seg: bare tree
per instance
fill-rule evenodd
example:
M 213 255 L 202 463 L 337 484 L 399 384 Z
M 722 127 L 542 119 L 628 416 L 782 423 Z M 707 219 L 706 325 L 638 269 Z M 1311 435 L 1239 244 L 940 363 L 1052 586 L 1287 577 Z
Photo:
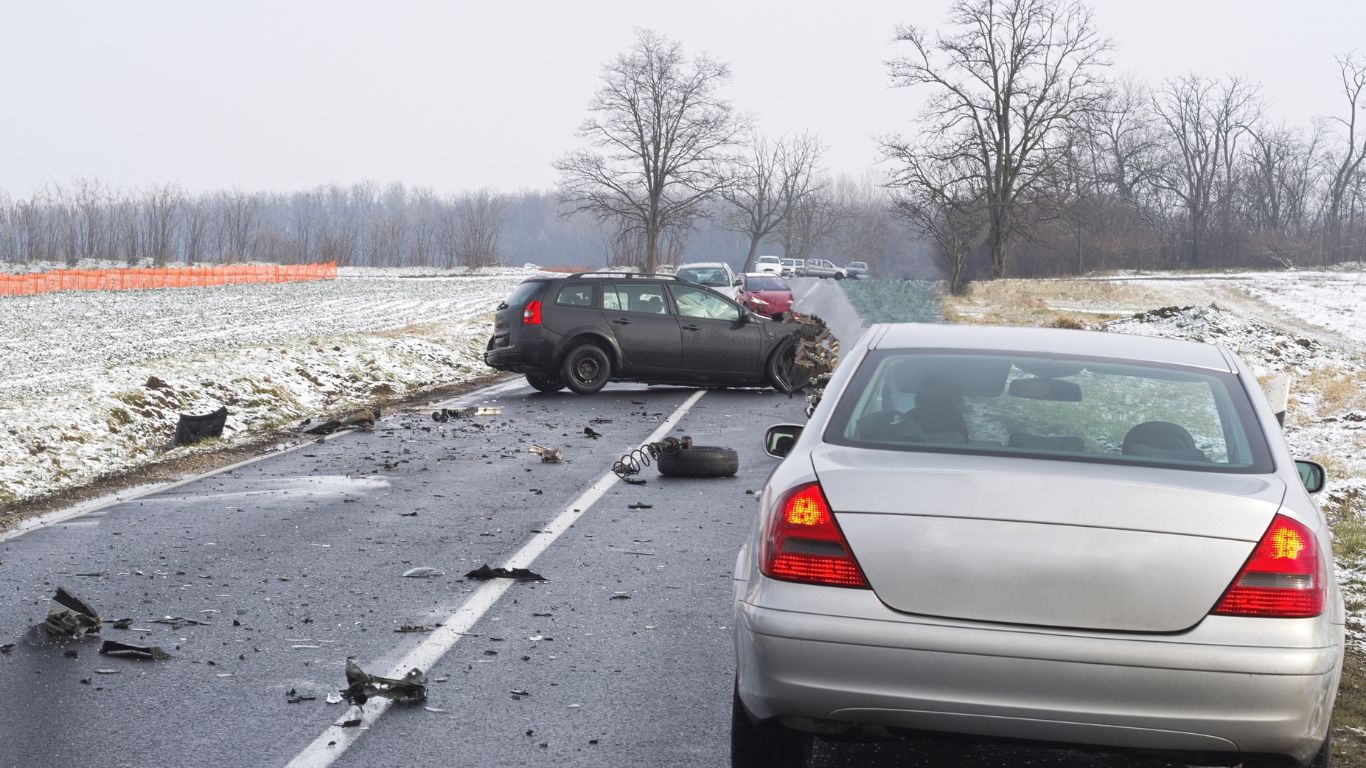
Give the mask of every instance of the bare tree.
M 739 128 L 729 103 L 716 94 L 729 77 L 728 65 L 702 56 L 686 62 L 680 44 L 650 30 L 637 30 L 635 44 L 605 66 L 602 85 L 589 105 L 591 115 L 578 130 L 592 148 L 570 154 L 554 165 L 561 175 L 560 198 L 574 210 L 592 212 L 601 222 L 619 218 L 635 222 L 645 234 L 645 270 L 656 269 L 661 232 L 696 218 L 703 203 L 716 196 L 725 183 L 720 167 L 723 153 L 734 141 Z
M 249 260 L 255 257 L 255 247 L 260 226 L 261 210 L 261 200 L 256 196 L 236 190 L 219 197 L 223 212 L 223 228 L 226 239 L 226 256 L 229 261 Z
M 175 184 L 166 184 L 147 189 L 137 206 L 141 211 L 144 220 L 143 229 L 146 240 L 146 250 L 152 261 L 154 266 L 161 267 L 173 258 L 177 222 L 177 215 L 180 211 L 184 193 Z
M 742 271 L 751 272 L 760 242 L 778 230 L 803 202 L 824 188 L 816 172 L 822 149 L 817 139 L 809 134 L 772 141 L 756 133 L 751 137 L 746 151 L 735 160 L 733 180 L 721 193 L 730 207 L 724 223 L 728 227 L 748 237 L 749 245 Z
M 1163 91 L 1154 97 L 1154 109 L 1165 127 L 1165 138 L 1172 156 L 1157 184 L 1175 195 L 1186 210 L 1189 239 L 1189 265 L 1202 266 L 1202 252 L 1209 215 L 1213 209 L 1216 188 L 1225 176 L 1225 166 L 1233 156 L 1231 149 L 1237 134 L 1250 124 L 1257 94 L 1256 89 L 1235 78 L 1225 83 L 1190 75 L 1167 83 Z
M 943 157 L 907 147 L 903 150 L 889 149 L 889 158 L 899 163 L 888 183 L 895 192 L 894 201 L 897 211 L 910 222 L 915 230 L 928 237 L 934 242 L 940 267 L 949 282 L 950 291 L 957 296 L 964 293 L 972 276 L 972 254 L 980 243 L 987 219 L 984 190 L 975 164 L 968 158 L 952 153 Z
M 987 240 L 994 277 L 1005 277 L 1009 264 L 1009 242 L 1018 229 L 1018 205 L 1056 160 L 1065 127 L 1096 106 L 1103 94 L 1101 76 L 1110 42 L 1098 34 L 1090 8 L 1078 0 L 957 0 L 950 9 L 951 32 L 930 39 L 924 30 L 909 26 L 898 28 L 897 41 L 911 44 L 913 55 L 889 62 L 893 84 L 904 87 L 926 85 L 932 89 L 921 121 L 921 133 L 938 138 L 933 156 L 971 164 L 982 185 L 989 225 Z M 892 140 L 892 152 L 912 146 L 903 141 Z
M 468 267 L 481 267 L 497 264 L 499 260 L 498 248 L 503 226 L 503 202 L 488 189 L 473 193 L 468 193 L 459 197 L 456 204 L 459 224 L 455 253 L 460 263 Z
M 181 230 L 182 236 L 182 253 L 186 264 L 192 266 L 205 260 L 209 248 L 211 231 L 215 217 L 215 210 L 210 201 L 202 197 L 182 199 L 180 218 L 183 223 Z
M 1344 204 L 1362 163 L 1366 158 L 1366 132 L 1358 131 L 1358 113 L 1362 107 L 1362 95 L 1366 85 L 1366 63 L 1357 58 L 1355 53 L 1337 57 L 1341 91 L 1346 102 L 1347 112 L 1345 117 L 1334 116 L 1327 119 L 1343 128 L 1342 146 L 1334 153 L 1328 185 L 1325 213 L 1326 234 L 1325 256 L 1326 264 L 1341 260 Z
M 818 190 L 799 201 L 778 228 L 778 238 L 785 257 L 804 260 L 811 257 L 814 250 L 833 235 L 837 228 L 844 224 L 852 214 L 841 202 L 830 188 L 828 181 L 822 180 Z

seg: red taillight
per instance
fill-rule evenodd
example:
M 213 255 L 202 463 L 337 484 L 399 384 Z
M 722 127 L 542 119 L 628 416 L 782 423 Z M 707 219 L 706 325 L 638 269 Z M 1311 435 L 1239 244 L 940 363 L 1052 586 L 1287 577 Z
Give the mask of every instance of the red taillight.
M 769 514 L 761 559 L 761 571 L 770 578 L 812 584 L 858 588 L 868 588 L 868 584 L 831 512 L 819 484 L 814 482 L 796 487 L 779 497 Z
M 522 321 L 524 325 L 537 325 L 541 324 L 541 302 L 538 300 L 532 300 L 526 305 L 523 312 Z
M 1278 513 L 1239 573 L 1212 612 L 1217 615 L 1289 618 L 1303 618 L 1316 616 L 1322 613 L 1324 602 L 1324 572 L 1317 543 L 1311 530 L 1300 522 Z

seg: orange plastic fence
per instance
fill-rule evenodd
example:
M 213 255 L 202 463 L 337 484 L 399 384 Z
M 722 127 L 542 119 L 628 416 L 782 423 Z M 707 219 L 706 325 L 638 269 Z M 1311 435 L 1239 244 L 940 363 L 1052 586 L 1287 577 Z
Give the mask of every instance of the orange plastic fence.
M 89 290 L 105 291 L 213 286 L 242 283 L 278 283 L 336 279 L 338 263 L 334 262 L 294 265 L 232 265 L 192 268 L 57 270 L 45 272 L 6 275 L 0 273 L 0 296 L 29 295 L 60 291 Z

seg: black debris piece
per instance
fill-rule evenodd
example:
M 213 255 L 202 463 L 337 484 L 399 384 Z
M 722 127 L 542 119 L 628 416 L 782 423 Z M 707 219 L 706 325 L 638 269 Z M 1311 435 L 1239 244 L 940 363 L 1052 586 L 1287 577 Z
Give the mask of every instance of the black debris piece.
M 149 623 L 165 624 L 169 626 L 174 630 L 178 630 L 186 626 L 208 626 L 210 623 L 196 619 L 181 617 L 166 616 L 161 618 L 149 620 Z
M 164 660 L 172 657 L 158 646 L 140 646 L 109 640 L 105 640 L 98 651 L 101 655 L 144 660 Z
M 89 633 L 99 633 L 102 623 L 96 611 L 86 602 L 60 585 L 52 599 L 47 617 L 41 626 L 50 636 L 79 638 Z
M 434 631 L 433 628 L 423 625 L 404 625 L 394 630 L 397 633 L 424 633 Z
M 288 704 L 297 704 L 306 701 L 312 701 L 316 700 L 316 696 L 298 693 L 293 687 L 286 694 Z
M 651 509 L 653 508 L 653 505 L 640 502 L 636 502 L 628 505 L 628 509 L 636 510 Z
M 465 574 L 466 578 L 481 580 L 487 580 L 495 578 L 505 578 L 526 581 L 548 581 L 545 577 L 526 568 L 492 568 L 486 564 Z
M 8 654 L 15 648 L 15 644 L 11 643 L 5 644 L 0 644 L 0 654 Z
M 205 439 L 221 437 L 228 414 L 228 409 L 224 406 L 208 414 L 200 415 L 180 414 L 173 442 L 175 446 L 189 445 Z
M 421 671 L 415 668 L 411 670 L 401 679 L 384 678 L 370 675 L 362 670 L 352 659 L 348 658 L 346 668 L 348 686 L 341 691 L 343 698 L 351 704 L 363 706 L 369 699 L 377 697 L 389 698 L 396 703 L 419 703 L 426 700 L 425 677 Z
M 466 419 L 477 416 L 501 415 L 503 409 L 499 406 L 473 406 L 457 409 L 442 409 L 432 413 L 433 420 L 439 422 L 446 422 L 452 419 Z
M 595 424 L 601 424 L 612 423 L 613 419 L 602 417 L 595 417 L 590 419 L 590 423 Z
M 359 718 L 354 718 L 343 721 L 339 726 L 343 728 L 354 728 L 358 727 L 362 724 L 362 720 Z
M 647 481 L 643 478 L 629 476 L 625 476 L 620 479 L 630 485 L 646 485 Z
M 79 652 L 75 649 L 71 649 L 64 651 L 63 656 L 67 658 L 78 658 Z
M 592 439 L 597 439 L 603 435 L 590 427 L 585 426 L 583 431 L 586 436 Z
M 632 404 L 643 405 L 647 402 L 646 401 L 640 400 L 634 400 L 634 399 L 630 401 Z
M 303 434 L 322 435 L 327 435 L 337 431 L 340 427 L 340 420 L 327 420 L 307 429 L 303 430 Z
M 418 512 L 412 511 L 413 512 L 399 513 L 398 512 L 399 516 L 408 517 L 414 517 L 418 515 Z
M 609 599 L 614 600 L 627 600 L 631 599 L 631 594 L 624 592 L 616 592 L 611 595 Z

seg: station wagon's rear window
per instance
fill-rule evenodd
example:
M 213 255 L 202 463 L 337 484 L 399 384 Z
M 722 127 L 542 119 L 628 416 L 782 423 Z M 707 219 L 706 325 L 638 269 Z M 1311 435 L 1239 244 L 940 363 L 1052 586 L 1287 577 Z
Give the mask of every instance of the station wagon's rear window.
M 977 353 L 882 350 L 871 353 L 863 362 L 837 406 L 825 436 L 828 442 L 878 449 L 1011 455 L 1232 472 L 1270 472 L 1274 466 L 1250 402 L 1238 379 L 1229 373 L 1140 362 L 1066 357 L 1039 357 L 1003 352 Z

